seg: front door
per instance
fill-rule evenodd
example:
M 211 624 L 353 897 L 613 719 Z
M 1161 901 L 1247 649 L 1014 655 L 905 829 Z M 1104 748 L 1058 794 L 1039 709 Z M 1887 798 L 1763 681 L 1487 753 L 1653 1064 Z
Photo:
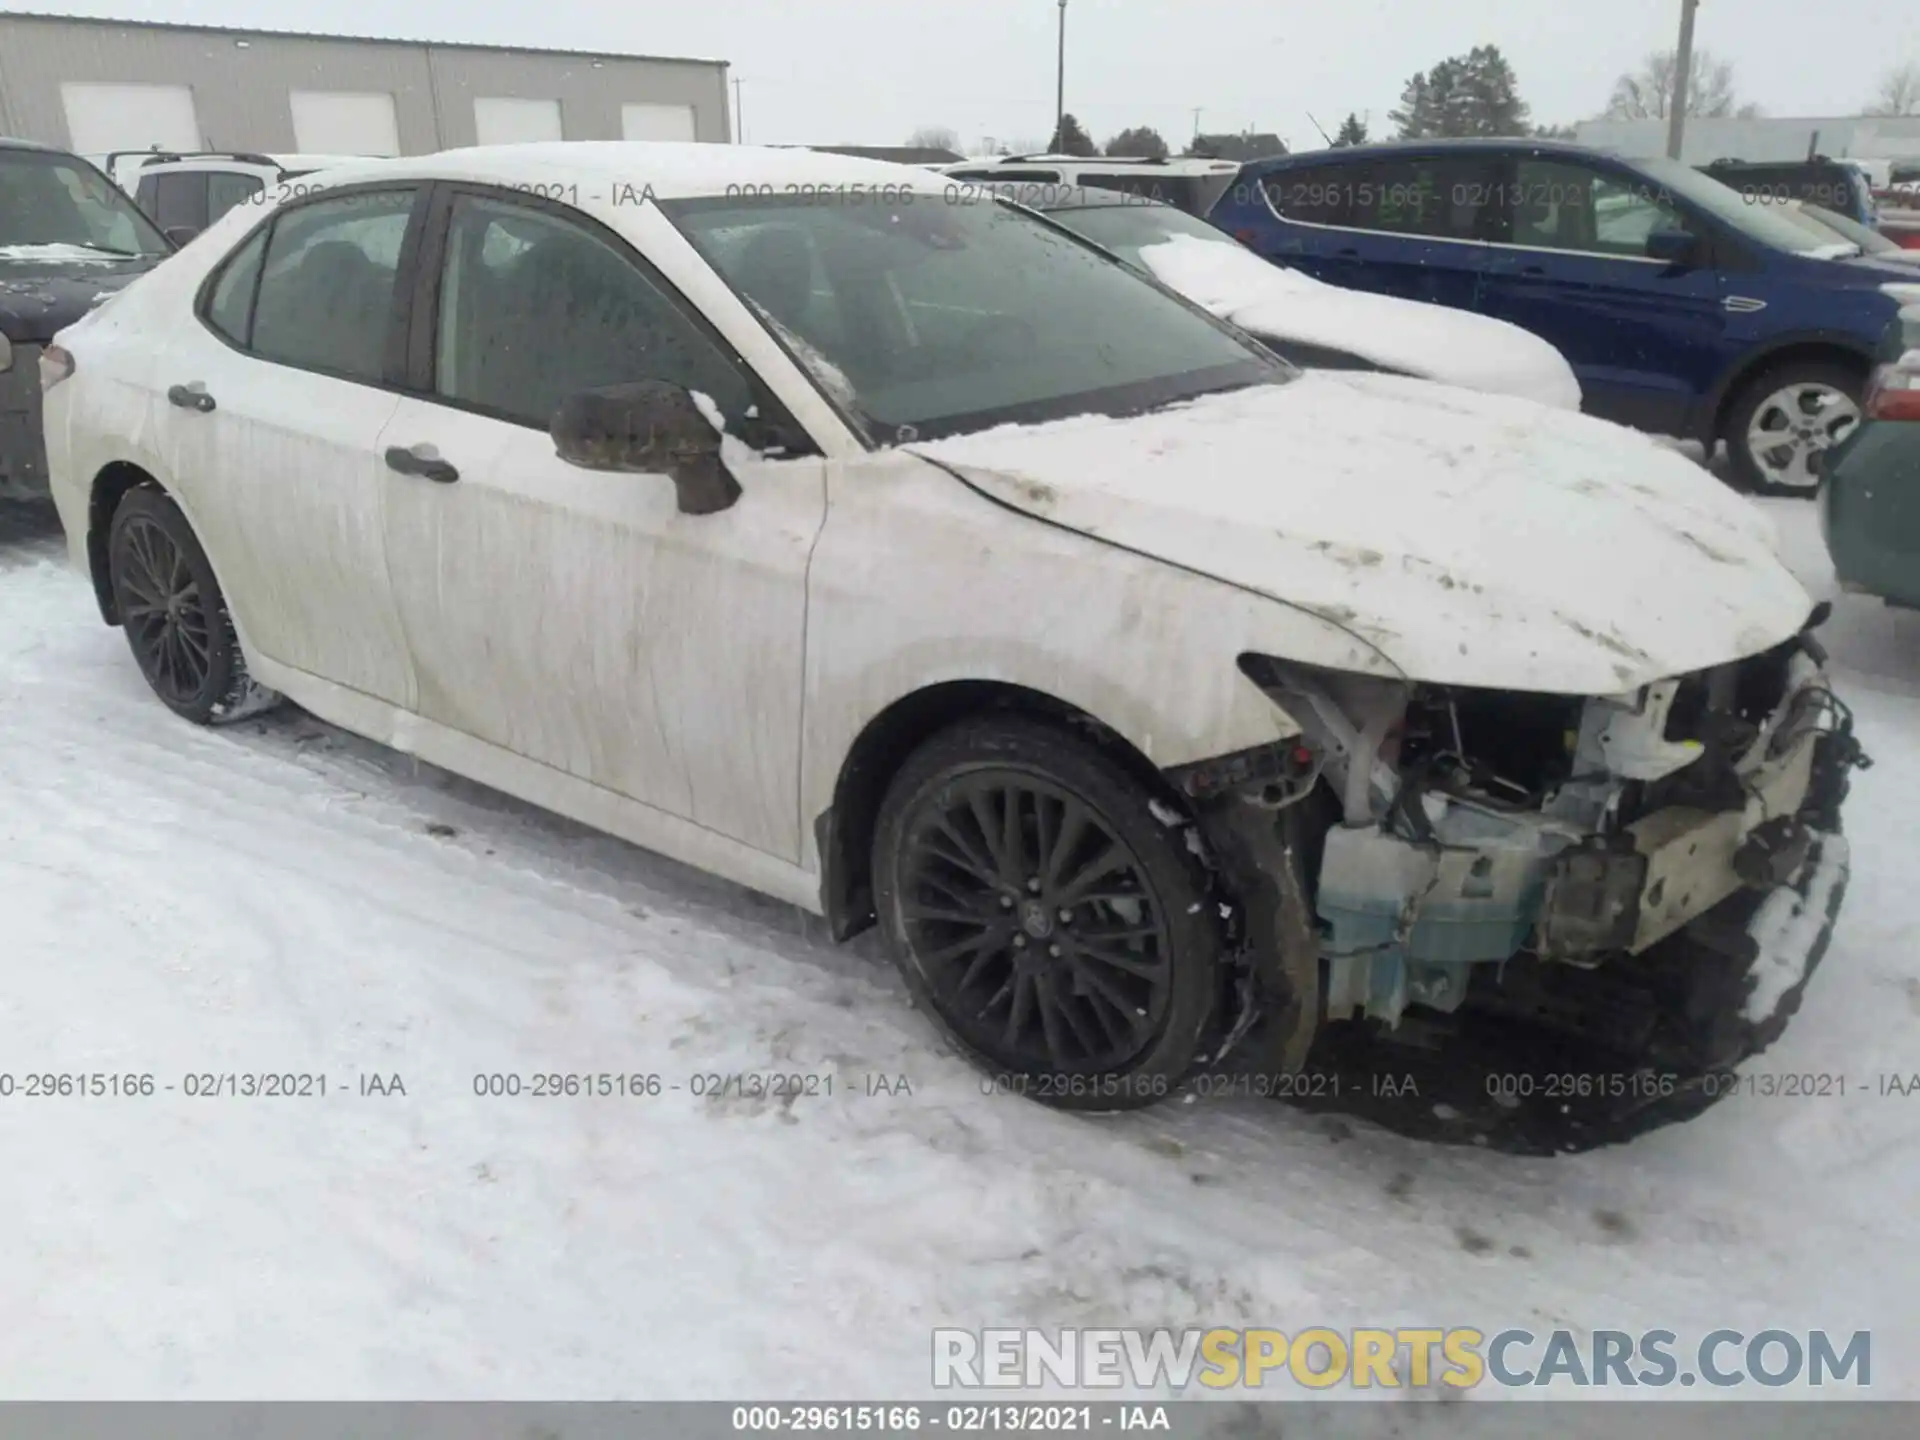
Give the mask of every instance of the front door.
M 1482 283 L 1484 312 L 1530 330 L 1557 346 L 1581 380 L 1587 412 L 1658 433 L 1689 434 L 1691 409 L 1721 371 L 1726 321 L 1718 278 L 1707 251 L 1710 239 L 1671 199 L 1628 173 L 1558 156 L 1521 157 L 1507 186 L 1511 245 L 1501 250 Z M 1694 232 L 1703 248 L 1700 262 L 1682 269 L 1647 256 L 1649 234 L 1674 230 Z
M 282 209 L 217 271 L 197 319 L 172 341 L 158 371 L 159 448 L 172 481 L 218 571 L 247 641 L 265 658 L 406 709 L 414 700 L 411 672 L 391 589 L 382 515 L 388 481 L 375 444 L 399 404 L 389 357 L 397 353 L 397 277 L 418 190 L 389 188 L 343 194 Z
M 402 402 L 384 432 L 386 523 L 398 607 L 419 679 L 419 710 L 425 718 L 793 862 L 800 858 L 798 804 L 807 564 L 825 515 L 825 467 L 758 382 L 697 315 L 624 241 L 562 205 L 473 187 L 441 188 L 422 261 L 439 272 L 438 296 L 416 319 L 416 380 L 425 394 Z M 725 461 L 743 492 L 732 508 L 707 516 L 681 513 L 668 476 L 584 470 L 558 459 L 547 425 L 559 402 L 578 391 L 647 379 L 673 381 L 706 398 L 726 424 Z M 787 458 L 765 458 L 750 446 L 777 438 L 788 446 Z

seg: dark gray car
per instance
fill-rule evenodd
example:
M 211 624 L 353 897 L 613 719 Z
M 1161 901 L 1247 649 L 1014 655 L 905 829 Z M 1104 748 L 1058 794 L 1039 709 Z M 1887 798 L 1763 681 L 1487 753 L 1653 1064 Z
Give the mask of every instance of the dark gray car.
M 46 458 L 40 415 L 39 355 L 54 335 L 173 252 L 174 246 L 100 170 L 75 155 L 17 140 L 0 139 L 0 501 L 37 499 L 47 495 Z

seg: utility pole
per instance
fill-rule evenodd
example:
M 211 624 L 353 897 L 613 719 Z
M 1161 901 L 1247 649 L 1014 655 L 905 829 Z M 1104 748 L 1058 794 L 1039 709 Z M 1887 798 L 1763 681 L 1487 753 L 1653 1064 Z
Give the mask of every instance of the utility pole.
M 1193 139 L 1198 140 L 1200 133 L 1200 118 L 1203 112 L 1203 107 L 1195 107 L 1192 111 L 1194 121 L 1193 128 Z
M 1676 52 L 1674 81 L 1669 120 L 1668 157 L 1678 162 L 1682 155 L 1694 46 L 1695 18 L 1700 0 L 1681 0 L 1682 5 L 1679 44 Z
M 1054 136 L 1054 145 L 1048 148 L 1064 148 L 1065 139 L 1063 132 L 1065 115 L 1064 96 L 1065 31 L 1068 0 L 1058 0 L 1058 43 L 1056 125 Z
M 742 79 L 736 76 L 733 80 L 735 95 L 735 143 L 745 144 L 742 93 Z

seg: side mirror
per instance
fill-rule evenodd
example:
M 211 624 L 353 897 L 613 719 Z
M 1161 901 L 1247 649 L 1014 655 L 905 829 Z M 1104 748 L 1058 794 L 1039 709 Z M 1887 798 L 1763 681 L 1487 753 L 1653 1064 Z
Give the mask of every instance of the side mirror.
M 174 226 L 165 228 L 164 235 L 177 246 L 183 247 L 192 241 L 201 232 L 198 227 L 188 226 Z
M 1686 231 L 1674 229 L 1653 230 L 1648 236 L 1645 243 L 1646 256 L 1674 267 L 1687 268 L 1696 264 L 1700 251 L 1700 243 L 1697 237 Z
M 712 514 L 732 507 L 742 493 L 737 482 L 720 461 L 721 436 L 685 388 L 668 382 L 650 380 L 580 392 L 565 399 L 555 411 L 548 428 L 560 459 L 590 470 L 665 474 L 676 486 L 679 511 L 689 514 Z

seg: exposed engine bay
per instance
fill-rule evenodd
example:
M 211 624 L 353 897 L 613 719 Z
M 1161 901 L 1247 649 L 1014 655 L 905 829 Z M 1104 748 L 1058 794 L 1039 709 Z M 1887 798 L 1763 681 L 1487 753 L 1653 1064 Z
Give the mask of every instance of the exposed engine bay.
M 1605 983 L 1581 985 L 1575 972 L 1629 974 L 1643 956 L 1682 931 L 1750 965 L 1761 942 L 1740 932 L 1752 902 L 1827 865 L 1844 868 L 1844 842 L 1821 843 L 1835 829 L 1845 770 L 1864 764 L 1845 708 L 1831 693 L 1810 631 L 1757 656 L 1620 695 L 1589 698 L 1399 683 L 1247 655 L 1242 669 L 1303 728 L 1300 737 L 1271 751 L 1188 768 L 1172 777 L 1197 804 L 1230 886 L 1245 894 L 1278 867 L 1281 879 L 1248 904 L 1251 970 L 1267 991 L 1291 995 L 1294 1028 L 1362 1019 L 1399 1031 L 1415 1011 L 1446 1017 L 1469 1003 L 1509 1009 L 1635 1046 L 1653 1032 L 1656 1017 L 1625 1015 Z M 1540 994 L 1584 991 L 1602 999 L 1543 1004 Z

